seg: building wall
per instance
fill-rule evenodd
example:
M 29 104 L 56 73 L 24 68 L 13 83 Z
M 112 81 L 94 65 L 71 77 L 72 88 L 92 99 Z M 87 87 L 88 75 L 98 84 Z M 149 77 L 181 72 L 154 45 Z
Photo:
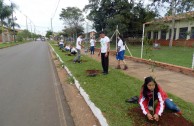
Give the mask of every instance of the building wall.
M 187 32 L 190 32 L 192 28 L 193 26 L 194 28 L 194 19 L 193 21 L 189 20 L 184 20 L 180 21 L 176 21 L 175 24 L 176 31 L 175 40 L 173 40 L 173 45 L 186 46 L 192 46 L 193 48 L 194 44 L 194 37 L 192 40 L 190 35 L 188 35 L 186 37 L 186 39 L 181 39 L 179 38 L 180 28 L 188 27 L 186 28 L 188 28 Z M 171 29 L 167 30 L 166 37 L 166 39 L 161 39 L 161 30 L 158 31 L 158 39 L 154 39 L 153 42 L 161 43 L 159 44 L 162 45 L 167 46 L 169 45 L 170 37 L 170 30 Z M 154 37 L 154 31 L 151 31 L 151 39 L 155 38 Z M 170 23 L 166 23 L 169 27 L 169 28 L 173 25 Z M 147 33 L 144 34 L 147 35 Z M 151 25 L 150 23 L 149 25 Z
M 3 34 L 4 40 L 4 42 L 8 42 L 13 41 L 13 35 L 9 34 L 11 33 L 6 32 Z M 1 33 L 0 36 L 0 43 L 3 42 L 2 35 Z

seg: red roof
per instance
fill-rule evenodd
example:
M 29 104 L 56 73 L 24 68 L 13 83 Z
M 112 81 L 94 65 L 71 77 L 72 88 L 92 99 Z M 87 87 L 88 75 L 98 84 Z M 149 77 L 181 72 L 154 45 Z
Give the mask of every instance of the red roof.
M 185 19 L 189 17 L 194 17 L 194 11 L 190 11 L 190 12 L 179 14 L 175 15 L 175 20 L 180 20 Z M 162 22 L 160 21 L 167 22 L 172 21 L 172 18 L 174 17 L 170 16 L 165 16 L 165 17 L 153 20 L 154 21 L 143 23 L 146 24 L 152 24 L 154 22 Z

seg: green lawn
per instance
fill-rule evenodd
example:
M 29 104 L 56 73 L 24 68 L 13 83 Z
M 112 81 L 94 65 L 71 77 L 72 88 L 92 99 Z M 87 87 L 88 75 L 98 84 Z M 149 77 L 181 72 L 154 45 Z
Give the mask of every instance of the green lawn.
M 101 75 L 101 74 L 95 77 L 89 77 L 87 76 L 85 71 L 89 69 L 94 69 L 101 70 L 101 64 L 98 62 L 86 56 L 82 56 L 82 59 L 86 60 L 88 62 L 84 62 L 81 64 L 77 64 L 79 63 L 74 64 L 72 61 L 74 57 L 75 56 L 68 56 L 63 52 L 55 45 L 52 45 L 55 50 L 60 56 L 64 62 L 65 64 L 80 83 L 81 85 L 84 89 L 89 95 L 92 102 L 94 102 L 97 107 L 101 109 L 102 112 L 107 120 L 109 125 L 112 126 L 132 126 L 133 122 L 132 118 L 128 115 L 128 110 L 129 108 L 138 107 L 138 104 L 131 104 L 125 103 L 125 100 L 130 97 L 135 95 L 139 95 L 139 93 L 141 86 L 143 82 L 135 78 L 129 76 L 118 70 L 110 68 L 110 74 L 105 76 L 106 75 Z M 194 122 L 194 108 L 193 104 L 189 103 L 186 102 L 172 95 L 169 96 L 178 104 L 178 105 L 184 113 L 184 117 Z M 144 121 L 147 119 L 141 119 Z
M 182 66 L 186 67 L 191 68 L 192 64 L 192 57 L 194 52 L 194 48 L 182 47 L 174 47 L 170 48 L 166 46 L 161 46 L 161 48 L 159 49 L 155 49 L 149 50 L 147 54 L 146 55 L 146 50 L 150 49 L 150 46 L 144 45 L 143 58 L 146 59 L 150 59 L 150 56 L 152 60 L 168 63 L 180 66 Z M 135 46 L 129 45 L 128 43 L 128 48 L 129 48 L 131 52 L 134 57 L 141 57 L 141 45 Z M 115 44 L 112 44 L 111 42 L 111 50 L 115 50 Z M 127 49 L 126 50 L 126 55 L 129 55 L 129 53 Z M 100 47 L 98 42 L 97 47 Z

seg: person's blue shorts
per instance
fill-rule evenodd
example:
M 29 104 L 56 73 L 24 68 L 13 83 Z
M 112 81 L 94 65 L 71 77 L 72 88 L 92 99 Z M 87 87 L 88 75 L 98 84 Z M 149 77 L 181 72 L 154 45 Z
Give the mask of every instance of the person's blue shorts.
M 119 60 L 124 60 L 124 58 L 125 50 L 118 52 L 116 56 L 116 59 Z

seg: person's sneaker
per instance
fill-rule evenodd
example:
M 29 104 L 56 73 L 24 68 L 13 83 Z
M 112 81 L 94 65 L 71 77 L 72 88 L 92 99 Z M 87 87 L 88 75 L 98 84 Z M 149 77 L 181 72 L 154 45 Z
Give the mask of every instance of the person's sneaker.
M 116 68 L 115 66 L 115 69 L 121 69 L 120 65 L 119 64 Z
M 153 111 L 153 107 L 152 106 L 148 106 L 148 110 Z
M 129 68 L 125 65 L 123 69 L 123 70 L 127 70 Z
M 104 71 L 103 75 L 107 75 L 109 73 L 105 72 Z
M 178 112 L 173 113 L 177 116 L 182 116 L 182 112 L 180 111 Z
M 80 61 L 78 61 L 78 63 L 83 63 Z

